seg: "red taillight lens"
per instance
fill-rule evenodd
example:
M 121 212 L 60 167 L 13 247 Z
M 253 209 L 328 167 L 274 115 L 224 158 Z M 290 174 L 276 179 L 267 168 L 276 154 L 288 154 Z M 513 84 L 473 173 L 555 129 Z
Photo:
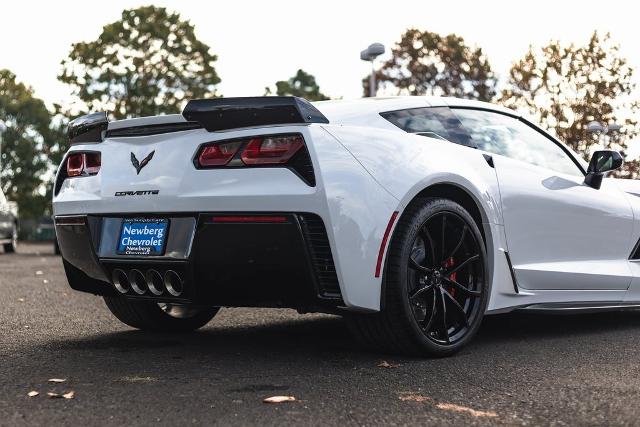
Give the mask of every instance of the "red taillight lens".
M 67 176 L 71 177 L 80 176 L 84 168 L 84 155 L 81 153 L 75 153 L 69 155 L 67 159 Z
M 90 175 L 94 175 L 98 173 L 100 169 L 101 165 L 101 157 L 100 153 L 84 153 L 85 158 L 84 163 L 85 163 L 84 168 L 84 172 Z
M 92 152 L 90 153 L 71 153 L 67 158 L 67 177 L 74 177 L 84 175 L 94 175 L 99 172 L 101 165 L 101 154 Z
M 273 136 L 262 138 L 252 138 L 242 153 L 241 157 L 243 162 L 248 165 L 275 164 L 282 164 L 288 162 L 299 149 L 303 147 L 304 143 L 302 137 L 297 134 L 292 136 Z
M 238 140 L 227 142 L 213 143 L 206 145 L 201 148 L 197 157 L 197 167 L 205 168 L 210 167 L 219 167 L 228 165 L 231 160 L 236 157 L 239 151 L 242 162 L 232 163 L 228 166 L 276 165 L 287 163 L 300 149 L 304 147 L 304 140 L 302 135 L 279 135 L 259 137 L 243 140 Z
M 235 141 L 228 143 L 223 143 L 204 147 L 198 158 L 199 165 L 203 167 L 212 166 L 224 166 L 234 157 L 241 145 L 243 141 Z

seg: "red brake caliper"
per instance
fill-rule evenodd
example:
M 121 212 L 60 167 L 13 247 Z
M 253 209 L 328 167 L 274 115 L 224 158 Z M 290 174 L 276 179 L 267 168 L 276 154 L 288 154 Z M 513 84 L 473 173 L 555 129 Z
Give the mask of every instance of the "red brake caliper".
M 455 264 L 453 257 L 451 257 L 445 261 L 443 267 L 448 268 L 446 269 L 453 267 Z M 449 277 L 450 280 L 456 281 L 457 279 L 457 272 L 453 272 Z M 451 296 L 455 297 L 455 293 L 456 289 L 452 286 L 448 289 Z

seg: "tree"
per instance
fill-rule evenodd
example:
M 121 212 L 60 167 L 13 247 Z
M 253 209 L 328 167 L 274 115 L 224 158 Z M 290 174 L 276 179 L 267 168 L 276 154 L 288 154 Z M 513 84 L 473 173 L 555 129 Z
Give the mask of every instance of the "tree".
M 487 101 L 491 100 L 495 95 L 496 78 L 487 58 L 481 48 L 468 46 L 462 37 L 452 34 L 444 36 L 428 31 L 422 32 L 416 29 L 409 29 L 402 35 L 401 40 L 391 49 L 392 57 L 375 73 L 380 88 L 400 94 L 450 96 Z M 365 97 L 368 93 L 369 77 L 364 77 L 363 82 Z
M 164 7 L 146 6 L 123 11 L 120 20 L 104 26 L 101 35 L 94 41 L 73 44 L 69 57 L 62 61 L 63 70 L 57 79 L 71 86 L 75 95 L 87 106 L 81 109 L 98 110 L 107 109 L 117 118 L 179 112 L 183 103 L 190 99 L 216 96 L 216 85 L 221 81 L 214 67 L 217 56 L 210 53 L 209 46 L 198 40 L 195 34 L 193 25 L 181 19 L 179 13 L 169 13 Z
M 8 199 L 18 203 L 21 218 L 35 218 L 41 216 L 49 204 L 49 200 L 46 196 L 43 183 L 49 170 L 47 154 L 51 149 L 55 138 L 51 135 L 50 124 L 51 116 L 43 101 L 35 97 L 31 88 L 17 81 L 13 73 L 6 69 L 0 71 L 0 116 L 8 127 L 1 137 L 0 185 Z
M 300 69 L 299 69 L 294 76 L 285 81 L 276 81 L 276 94 L 279 96 L 296 96 L 304 98 L 310 101 L 316 101 L 327 100 L 330 98 L 320 92 L 320 88 L 316 81 L 314 76 Z M 265 90 L 265 95 L 269 95 L 272 93 L 270 88 L 266 87 Z
M 614 149 L 625 150 L 627 140 L 639 134 L 638 123 L 632 117 L 638 113 L 640 105 L 633 97 L 635 86 L 633 82 L 633 70 L 621 55 L 617 44 L 613 43 L 608 33 L 602 36 L 595 31 L 585 46 L 564 45 L 556 40 L 539 49 L 531 47 L 522 59 L 513 64 L 509 74 L 509 81 L 499 101 L 508 107 L 528 113 L 552 131 L 570 147 L 588 159 L 593 148 L 600 144 Z M 594 120 L 603 123 L 616 123 L 624 125 L 624 134 L 617 134 L 603 142 L 587 132 L 587 124 Z M 628 165 L 633 169 L 633 163 Z

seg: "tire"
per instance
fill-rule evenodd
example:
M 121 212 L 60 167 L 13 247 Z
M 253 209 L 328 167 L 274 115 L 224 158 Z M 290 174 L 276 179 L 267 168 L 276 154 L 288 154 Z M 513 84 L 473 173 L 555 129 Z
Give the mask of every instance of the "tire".
M 389 246 L 383 281 L 382 310 L 374 314 L 352 314 L 347 317 L 347 324 L 358 340 L 368 347 L 385 352 L 413 355 L 442 357 L 454 354 L 467 344 L 477 332 L 488 303 L 489 290 L 487 258 L 483 238 L 473 218 L 462 206 L 448 199 L 436 198 L 422 198 L 416 200 L 408 207 L 399 220 Z
M 104 296 L 104 301 L 111 312 L 122 322 L 131 327 L 147 331 L 160 332 L 189 332 L 198 329 L 206 324 L 216 315 L 219 310 L 217 307 L 209 308 L 193 308 L 186 306 L 171 304 L 164 304 L 165 309 L 161 308 L 160 304 L 149 301 L 134 301 L 118 296 Z M 182 316 L 171 315 L 171 311 L 166 310 L 167 305 L 175 311 L 176 308 L 183 310 Z
M 3 248 L 5 253 L 15 253 L 17 249 L 17 226 L 14 225 L 13 229 L 12 227 L 11 241 L 8 243 L 3 244 Z

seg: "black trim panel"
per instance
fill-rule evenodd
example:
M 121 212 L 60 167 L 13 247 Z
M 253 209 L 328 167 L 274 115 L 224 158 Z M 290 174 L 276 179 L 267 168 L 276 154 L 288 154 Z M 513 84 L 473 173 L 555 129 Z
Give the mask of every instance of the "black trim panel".
M 189 216 L 197 219 L 189 258 L 178 260 L 167 257 L 134 258 L 118 257 L 99 258 L 97 254 L 105 218 L 122 217 L 144 217 L 148 214 L 70 216 L 56 217 L 56 228 L 63 258 L 68 268 L 67 276 L 73 289 L 103 295 L 121 295 L 110 282 L 114 269 L 139 270 L 145 275 L 151 268 L 163 274 L 169 269 L 176 271 L 184 279 L 185 292 L 178 297 L 173 297 L 165 292 L 158 296 L 148 293 L 139 295 L 129 289 L 123 297 L 159 301 L 177 301 L 213 306 L 288 307 L 304 311 L 334 312 L 344 305 L 324 223 L 318 215 L 306 213 L 258 212 L 214 212 L 210 213 L 189 213 L 155 215 L 155 217 L 172 218 Z
M 517 279 L 515 273 L 508 251 L 504 251 L 505 256 L 507 261 L 511 276 L 514 289 L 515 293 L 519 293 L 519 287 L 517 283 Z
M 67 129 L 67 133 L 71 143 L 99 142 L 103 142 L 103 131 L 106 131 L 108 124 L 107 114 L 104 112 L 96 112 L 79 117 L 69 122 Z
M 318 110 L 306 100 L 298 97 L 287 96 L 279 97 L 243 97 L 193 100 L 189 101 L 182 113 L 187 120 L 197 122 L 210 132 L 223 130 L 257 126 L 287 124 L 329 123 L 328 119 Z
M 106 138 L 129 137 L 144 136 L 148 136 L 169 133 L 191 130 L 198 129 L 202 129 L 201 125 L 195 122 L 177 122 L 175 123 L 169 123 L 148 125 L 128 127 L 116 129 L 107 130 L 106 134 Z

